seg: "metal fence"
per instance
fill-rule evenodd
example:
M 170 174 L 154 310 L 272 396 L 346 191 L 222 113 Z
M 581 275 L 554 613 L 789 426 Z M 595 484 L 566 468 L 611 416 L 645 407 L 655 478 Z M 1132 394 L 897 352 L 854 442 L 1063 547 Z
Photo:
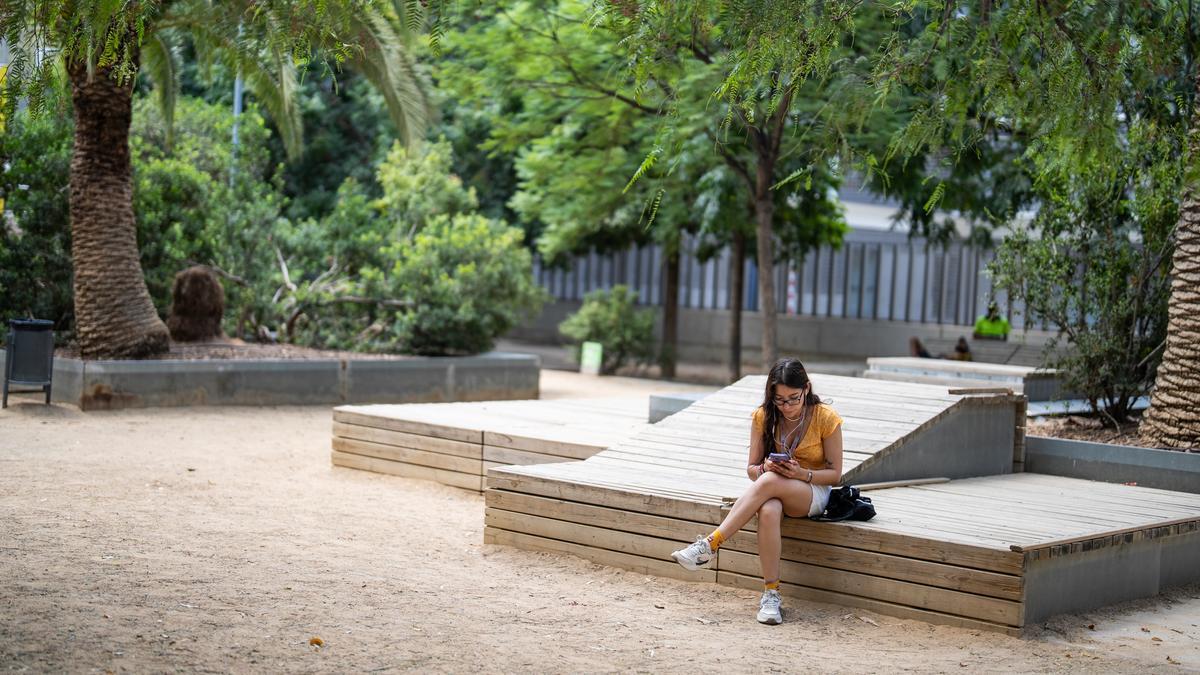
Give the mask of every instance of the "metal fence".
M 995 252 L 957 242 L 942 247 L 895 232 L 851 231 L 837 250 L 827 245 L 808 253 L 803 259 L 775 265 L 776 311 L 787 314 L 960 325 L 971 325 L 984 310 L 994 290 L 985 271 Z M 664 292 L 662 252 L 655 244 L 609 255 L 592 254 L 576 257 L 567 269 L 545 267 L 535 259 L 534 278 L 558 300 L 581 300 L 587 292 L 623 283 L 638 292 L 640 304 L 661 306 Z M 730 252 L 727 248 L 703 263 L 695 257 L 696 240 L 685 239 L 680 264 L 679 306 L 687 309 L 729 309 L 729 292 Z M 751 259 L 745 260 L 743 308 L 758 311 L 757 264 Z M 995 297 L 1017 330 L 1025 328 L 1021 308 L 1011 306 L 1003 292 L 997 291 Z

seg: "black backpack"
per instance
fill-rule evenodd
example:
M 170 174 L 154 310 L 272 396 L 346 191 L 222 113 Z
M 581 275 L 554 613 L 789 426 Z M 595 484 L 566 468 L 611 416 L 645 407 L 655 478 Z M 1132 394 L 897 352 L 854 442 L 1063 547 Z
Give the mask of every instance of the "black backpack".
M 843 486 L 831 490 L 829 501 L 823 513 L 812 518 L 812 520 L 831 522 L 849 520 L 868 521 L 876 515 L 876 511 L 869 497 L 862 496 L 859 488 L 851 486 Z

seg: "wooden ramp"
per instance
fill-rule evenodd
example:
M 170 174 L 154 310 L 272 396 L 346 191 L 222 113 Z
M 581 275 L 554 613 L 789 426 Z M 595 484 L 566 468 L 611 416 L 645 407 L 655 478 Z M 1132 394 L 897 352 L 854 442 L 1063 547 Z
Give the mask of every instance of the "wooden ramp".
M 332 461 L 333 465 L 435 481 L 466 489 L 482 491 L 484 473 L 491 467 L 582 460 L 647 427 L 648 397 L 641 397 L 392 405 L 343 406 L 334 409 L 333 422 Z
M 847 482 L 861 483 L 923 477 L 903 474 L 945 468 L 963 478 L 945 483 L 871 491 L 880 515 L 868 523 L 818 523 L 802 519 L 785 519 L 782 576 L 785 594 L 859 607 L 897 616 L 1012 633 L 1047 616 L 1158 593 L 1160 588 L 1200 578 L 1200 496 L 1030 474 L 964 477 L 989 473 L 1006 474 L 1011 469 L 1021 402 L 1009 396 L 948 396 L 944 388 L 815 376 L 816 390 L 844 416 Z M 762 396 L 763 377 L 746 379 L 582 462 L 493 469 L 487 477 L 485 542 L 566 553 L 647 574 L 760 588 L 754 522 L 722 547 L 714 569 L 688 573 L 669 559 L 670 552 L 708 532 L 723 518 L 727 504 L 750 484 L 744 473 L 750 413 Z M 971 428 L 997 429 L 1010 424 L 1008 435 Z

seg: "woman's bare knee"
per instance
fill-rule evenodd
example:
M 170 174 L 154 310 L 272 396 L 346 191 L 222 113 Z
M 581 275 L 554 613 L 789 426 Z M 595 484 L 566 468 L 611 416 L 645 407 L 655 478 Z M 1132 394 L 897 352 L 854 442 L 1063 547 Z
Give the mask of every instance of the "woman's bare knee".
M 779 488 L 785 485 L 791 480 L 773 472 L 767 472 L 752 484 L 752 489 L 756 488 L 760 491 L 764 492 L 773 493 Z
M 763 503 L 758 512 L 759 520 L 765 522 L 781 522 L 784 510 L 781 500 L 774 498 Z

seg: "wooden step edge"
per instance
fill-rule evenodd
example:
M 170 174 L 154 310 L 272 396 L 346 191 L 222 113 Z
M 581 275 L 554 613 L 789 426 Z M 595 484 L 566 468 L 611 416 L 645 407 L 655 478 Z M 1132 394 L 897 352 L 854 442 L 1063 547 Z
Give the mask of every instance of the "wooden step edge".
M 1148 523 L 1144 525 L 1132 525 L 1115 530 L 1108 530 L 1101 532 L 1090 532 L 1076 536 L 1029 544 L 1014 544 L 1009 546 L 1009 550 L 1023 554 L 1028 558 L 1032 554 L 1040 554 L 1060 549 L 1061 555 L 1067 555 L 1084 550 L 1089 550 L 1109 545 L 1126 543 L 1127 534 L 1152 534 L 1153 538 L 1193 532 L 1200 529 L 1200 515 L 1188 515 L 1181 518 Z M 1036 560 L 1041 555 L 1034 555 L 1032 560 Z
M 871 551 L 815 542 L 805 542 L 813 545 L 839 549 L 861 556 L 866 564 L 857 564 L 836 558 L 837 552 L 830 554 L 836 559 L 814 556 L 804 558 L 790 557 L 785 543 L 781 561 L 840 572 L 847 572 L 1003 600 L 1019 602 L 1023 599 L 1024 579 L 1022 574 L 998 572 L 956 563 L 876 551 Z M 758 558 L 757 544 L 750 537 L 739 534 L 726 541 L 721 550 Z M 913 563 L 917 566 L 907 568 L 916 571 L 896 571 L 897 568 Z M 878 555 L 879 566 L 870 563 Z M 970 577 L 971 581 L 962 581 L 963 577 Z
M 923 621 L 927 623 L 1003 633 L 1015 637 L 1020 637 L 1023 629 L 1019 626 L 1012 626 L 907 606 L 889 602 L 807 587 L 786 582 L 780 582 L 781 593 L 788 596 L 810 601 L 862 609 L 897 618 Z M 717 584 L 752 590 L 762 590 L 762 579 L 721 570 L 717 572 Z
M 341 452 L 336 450 L 331 453 L 331 465 L 349 469 L 360 470 L 418 480 L 425 480 L 477 493 L 482 492 L 483 477 L 473 474 L 456 472 L 451 470 L 433 468 L 367 456 Z
M 594 563 L 631 571 L 639 574 L 664 577 L 685 581 L 716 582 L 716 570 L 687 571 L 672 560 L 660 560 L 604 549 L 600 549 L 572 543 L 490 527 L 484 527 L 484 544 L 499 545 L 525 550 L 572 555 Z

